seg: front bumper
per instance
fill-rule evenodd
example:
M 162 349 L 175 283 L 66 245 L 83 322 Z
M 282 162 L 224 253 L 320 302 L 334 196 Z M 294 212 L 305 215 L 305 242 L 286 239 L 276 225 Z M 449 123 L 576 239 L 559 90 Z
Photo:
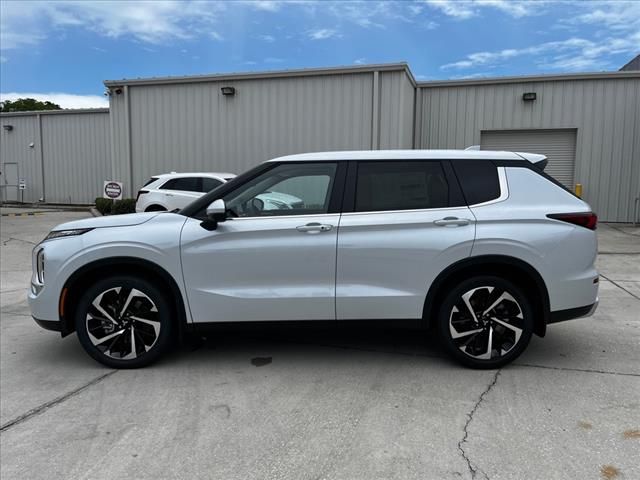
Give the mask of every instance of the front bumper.
M 44 320 L 33 317 L 34 321 L 42 328 L 47 330 L 54 331 L 62 333 L 62 322 L 58 321 Z
M 550 312 L 549 320 L 548 324 L 557 323 L 574 319 L 579 318 L 588 317 L 593 315 L 599 303 L 599 299 L 597 297 L 596 300 L 593 304 L 580 307 Z

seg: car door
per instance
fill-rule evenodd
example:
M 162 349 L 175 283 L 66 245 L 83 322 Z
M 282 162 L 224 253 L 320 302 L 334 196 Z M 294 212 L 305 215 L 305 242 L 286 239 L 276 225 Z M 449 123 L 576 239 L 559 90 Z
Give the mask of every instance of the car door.
M 194 200 L 202 195 L 202 177 L 179 177 L 170 180 L 160 187 L 160 191 L 164 196 L 164 200 L 169 211 L 176 208 L 183 208 Z
M 191 313 L 195 322 L 306 320 L 335 319 L 335 273 L 337 230 L 339 219 L 339 206 L 346 168 L 335 162 L 296 163 L 284 162 L 272 166 L 266 171 L 223 194 L 229 218 L 212 231 L 202 228 L 202 213 L 186 220 L 181 237 L 181 250 L 184 279 Z M 303 201 L 296 208 L 264 209 L 264 203 L 259 197 L 269 193 L 292 195 Z
M 464 201 L 457 181 L 448 162 L 391 160 L 387 161 L 354 162 L 350 167 L 345 202 L 339 227 L 336 290 L 336 310 L 338 320 L 359 319 L 413 319 L 421 317 L 428 288 L 438 273 L 451 264 L 470 255 L 475 229 L 474 217 Z

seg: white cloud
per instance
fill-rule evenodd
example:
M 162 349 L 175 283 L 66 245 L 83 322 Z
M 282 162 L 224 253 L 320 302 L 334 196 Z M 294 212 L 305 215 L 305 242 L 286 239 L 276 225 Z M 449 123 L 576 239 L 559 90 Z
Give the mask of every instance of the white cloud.
M 257 38 L 263 41 L 268 43 L 272 43 L 276 40 L 274 36 L 265 34 L 266 35 L 258 35 L 258 37 Z
M 338 32 L 334 29 L 322 28 L 323 29 L 318 29 L 307 32 L 309 38 L 313 40 L 323 40 L 338 36 Z
M 54 92 L 52 93 L 39 93 L 27 92 L 23 93 L 11 92 L 6 93 L 0 93 L 0 101 L 10 100 L 14 101 L 20 98 L 33 98 L 42 101 L 50 101 L 59 105 L 63 108 L 71 109 L 84 108 L 103 108 L 108 107 L 108 100 L 104 96 L 94 95 L 80 95 Z
M 587 10 L 586 12 L 564 22 L 571 24 L 587 24 L 604 27 L 614 30 L 640 30 L 640 2 L 636 1 L 619 1 L 617 2 L 586 2 L 577 5 Z
M 539 0 L 535 1 L 529 0 L 423 0 L 424 3 L 446 15 L 461 20 L 468 19 L 479 15 L 483 8 L 489 8 L 497 10 L 516 18 L 537 14 L 540 12 L 541 6 L 545 4 L 546 0 Z
M 360 58 L 355 59 L 353 63 L 357 65 L 361 65 L 366 63 L 366 58 L 362 57 Z
M 250 5 L 259 10 L 274 12 L 279 10 L 283 2 L 279 1 L 269 0 L 248 0 L 246 3 Z
M 424 0 L 427 5 L 438 10 L 445 15 L 461 19 L 467 19 L 476 15 L 473 5 L 469 2 L 448 0 Z
M 465 59 L 444 65 L 439 68 L 446 70 L 451 69 L 464 70 L 481 66 L 486 67 L 496 66 L 517 57 L 534 57 L 534 62 L 538 67 L 559 70 L 572 71 L 594 69 L 602 69 L 610 67 L 610 56 L 618 54 L 636 52 L 640 47 L 640 32 L 626 38 L 611 38 L 601 39 L 596 42 L 581 38 L 571 38 L 566 40 L 548 42 L 523 48 L 478 52 L 467 55 Z
M 134 0 L 124 2 L 59 0 L 43 2 L 0 2 L 1 22 L 1 48 L 5 50 L 38 43 L 45 39 L 43 32 L 52 27 L 56 29 L 75 27 L 95 32 L 103 36 L 115 38 L 128 36 L 147 43 L 165 43 L 170 40 L 191 38 L 196 34 L 208 34 L 214 38 L 218 35 L 214 29 L 219 14 L 225 7 L 224 3 L 212 3 L 195 0 L 182 2 L 177 0 L 166 0 L 153 2 Z

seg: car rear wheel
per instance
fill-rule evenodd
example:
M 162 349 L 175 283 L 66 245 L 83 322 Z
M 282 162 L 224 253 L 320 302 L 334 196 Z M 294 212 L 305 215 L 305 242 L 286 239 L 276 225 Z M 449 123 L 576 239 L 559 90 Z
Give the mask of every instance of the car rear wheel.
M 80 343 L 90 356 L 102 364 L 114 368 L 137 368 L 146 366 L 157 360 L 169 348 L 172 336 L 171 309 L 160 290 L 152 283 L 144 279 L 128 276 L 113 276 L 97 282 L 87 289 L 79 301 L 75 315 L 76 329 Z
M 530 303 L 520 289 L 510 281 L 498 277 L 488 276 L 477 276 L 464 281 L 450 291 L 443 301 L 438 318 L 438 327 L 440 338 L 445 348 L 453 358 L 464 365 L 472 368 L 489 369 L 498 368 L 514 360 L 524 351 L 530 340 L 533 330 L 533 318 Z

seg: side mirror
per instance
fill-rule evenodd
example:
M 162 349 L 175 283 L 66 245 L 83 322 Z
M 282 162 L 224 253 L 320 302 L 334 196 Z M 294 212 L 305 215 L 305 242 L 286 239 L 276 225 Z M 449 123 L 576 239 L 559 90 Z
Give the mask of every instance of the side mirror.
M 211 231 L 216 230 L 219 222 L 224 222 L 226 219 L 226 208 L 224 200 L 218 199 L 214 201 L 207 207 L 206 212 L 207 219 L 200 223 L 201 227 L 207 230 Z
M 216 199 L 206 208 L 206 214 L 208 219 L 218 222 L 222 222 L 226 220 L 226 206 L 224 200 L 220 199 Z

